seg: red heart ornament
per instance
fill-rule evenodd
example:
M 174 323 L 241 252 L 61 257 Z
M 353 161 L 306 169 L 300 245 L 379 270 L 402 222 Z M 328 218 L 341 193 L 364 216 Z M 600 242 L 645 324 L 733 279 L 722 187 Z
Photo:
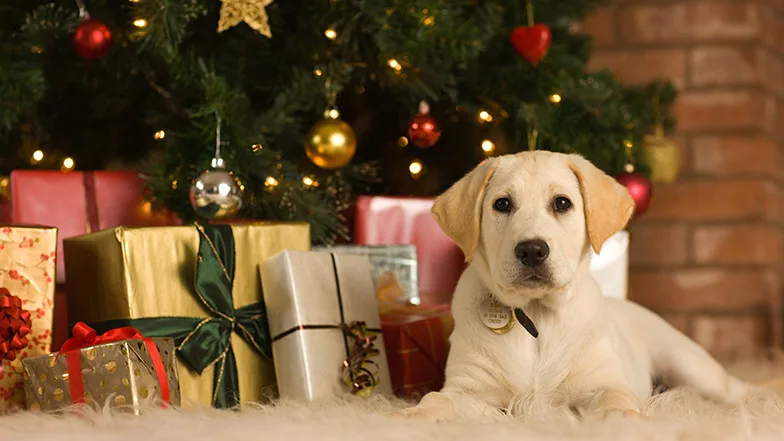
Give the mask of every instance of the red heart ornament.
M 531 27 L 519 26 L 511 31 L 510 38 L 511 44 L 520 55 L 534 66 L 537 66 L 539 62 L 548 52 L 551 42 L 551 32 L 548 26 L 543 24 L 537 24 Z

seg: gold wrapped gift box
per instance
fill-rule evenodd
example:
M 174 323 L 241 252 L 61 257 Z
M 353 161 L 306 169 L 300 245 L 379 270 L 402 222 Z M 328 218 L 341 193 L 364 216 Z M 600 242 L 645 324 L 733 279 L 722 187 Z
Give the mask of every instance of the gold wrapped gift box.
M 200 230 L 192 226 L 176 227 L 118 228 L 65 240 L 66 270 L 69 282 L 68 305 L 70 320 L 94 324 L 106 320 L 169 317 L 211 318 L 215 316 L 193 290 L 200 242 Z M 269 257 L 285 249 L 310 250 L 310 231 L 307 223 L 258 223 L 231 226 L 235 247 L 234 274 L 231 292 L 234 308 L 239 308 L 262 301 L 262 291 L 258 266 Z M 263 357 L 252 344 L 240 336 L 235 328 L 231 335 L 229 348 L 233 349 L 237 367 L 239 398 L 244 402 L 258 402 L 275 390 L 275 375 L 272 361 Z M 183 406 L 196 405 L 208 406 L 214 402 L 213 377 L 218 362 L 206 367 L 200 375 L 181 361 L 179 371 Z
M 84 403 L 98 411 L 107 405 L 112 408 L 139 414 L 142 409 L 161 406 L 161 389 L 151 356 L 143 340 L 125 340 L 83 348 L 79 351 Z M 63 410 L 74 404 L 71 391 L 73 380 L 70 375 L 66 355 L 51 354 L 23 360 L 27 407 L 32 410 L 53 411 Z M 157 348 L 164 367 L 169 390 L 169 403 L 176 406 L 180 404 L 180 393 L 174 342 L 169 338 L 152 339 Z

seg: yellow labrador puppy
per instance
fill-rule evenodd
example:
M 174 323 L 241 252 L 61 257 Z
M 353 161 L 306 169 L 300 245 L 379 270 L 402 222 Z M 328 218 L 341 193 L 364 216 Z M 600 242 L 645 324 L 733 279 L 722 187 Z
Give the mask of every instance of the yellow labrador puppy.
M 706 351 L 653 313 L 631 302 L 603 297 L 589 270 L 591 248 L 598 253 L 606 239 L 625 227 L 633 212 L 633 201 L 624 187 L 580 156 L 538 151 L 487 159 L 438 198 L 431 211 L 444 231 L 460 246 L 470 264 L 459 280 L 453 300 L 454 327 L 443 390 L 426 395 L 418 406 L 403 410 L 403 415 L 437 421 L 498 417 L 503 411 L 529 416 L 552 414 L 557 409 L 603 417 L 613 413 L 638 416 L 642 406 L 652 393 L 652 378 L 667 377 L 671 386 L 690 385 L 706 396 L 726 402 L 742 401 L 748 386 L 727 373 Z

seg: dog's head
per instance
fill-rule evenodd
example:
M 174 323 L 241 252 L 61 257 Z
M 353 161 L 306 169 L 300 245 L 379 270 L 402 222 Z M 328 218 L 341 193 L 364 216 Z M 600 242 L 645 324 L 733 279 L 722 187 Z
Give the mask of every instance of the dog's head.
M 591 248 L 598 253 L 606 240 L 624 227 L 632 215 L 634 203 L 626 188 L 580 156 L 538 151 L 498 157 L 486 160 L 436 199 L 432 211 L 441 228 L 460 246 L 467 260 L 478 266 L 485 281 L 502 301 L 518 305 L 553 294 L 565 293 L 588 256 Z

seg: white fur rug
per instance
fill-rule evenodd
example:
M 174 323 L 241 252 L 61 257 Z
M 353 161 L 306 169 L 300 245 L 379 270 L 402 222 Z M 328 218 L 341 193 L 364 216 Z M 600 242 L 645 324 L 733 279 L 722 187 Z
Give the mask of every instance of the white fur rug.
M 151 410 L 138 417 L 107 412 L 91 414 L 84 417 L 60 417 L 29 413 L 18 413 L 0 417 L 0 440 L 35 441 L 39 440 L 80 441 L 235 440 L 286 441 L 302 440 L 337 441 L 359 440 L 366 441 L 402 440 L 451 441 L 539 440 L 700 441 L 749 440 L 784 441 L 784 399 L 772 387 L 779 387 L 773 382 L 771 388 L 756 393 L 741 408 L 728 408 L 704 401 L 687 390 L 675 390 L 657 396 L 648 403 L 645 417 L 638 419 L 613 418 L 602 421 L 577 421 L 563 418 L 534 422 L 510 417 L 492 424 L 466 423 L 433 424 L 389 417 L 386 412 L 406 404 L 400 401 L 350 399 L 308 406 L 289 403 L 259 407 L 238 412 L 211 410 Z M 756 383 L 784 377 L 784 363 L 758 362 L 739 365 L 731 369 L 741 377 Z

